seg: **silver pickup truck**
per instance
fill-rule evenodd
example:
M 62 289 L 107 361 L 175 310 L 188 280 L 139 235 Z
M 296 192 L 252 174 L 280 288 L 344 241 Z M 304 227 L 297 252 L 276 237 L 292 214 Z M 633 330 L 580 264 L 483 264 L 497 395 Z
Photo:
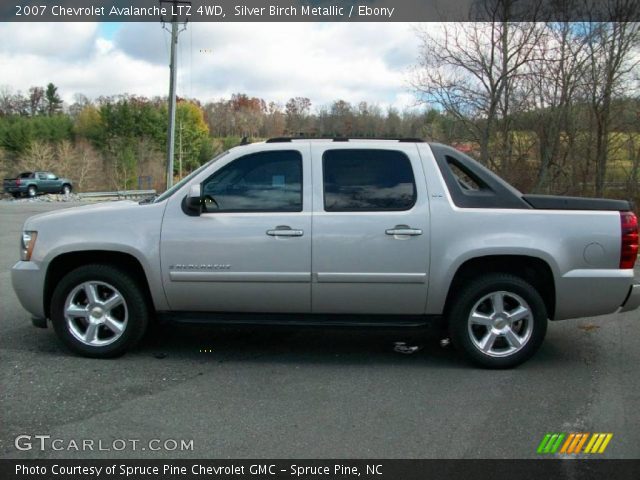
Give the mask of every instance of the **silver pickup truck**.
M 58 336 L 71 350 L 90 357 L 114 357 L 138 343 L 151 320 L 335 326 L 340 325 L 415 327 L 443 320 L 454 344 L 473 362 L 489 368 L 513 367 L 531 357 L 543 341 L 548 321 L 634 310 L 640 305 L 640 285 L 634 285 L 634 266 L 638 252 L 638 222 L 627 201 L 524 195 L 467 156 L 450 147 L 413 140 L 313 140 L 277 138 L 265 142 L 239 146 L 210 161 L 157 198 L 140 204 L 128 201 L 78 207 L 35 216 L 25 221 L 20 261 L 12 268 L 13 287 L 36 326 L 46 326 L 49 318 Z

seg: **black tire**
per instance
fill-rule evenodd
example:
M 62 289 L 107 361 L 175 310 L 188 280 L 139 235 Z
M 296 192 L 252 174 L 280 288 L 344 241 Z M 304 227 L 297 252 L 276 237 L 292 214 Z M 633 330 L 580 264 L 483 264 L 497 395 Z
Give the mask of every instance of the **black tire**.
M 125 271 L 111 266 L 100 264 L 92 264 L 77 268 L 64 276 L 55 289 L 51 300 L 51 318 L 54 329 L 59 338 L 71 351 L 87 357 L 98 358 L 110 358 L 119 356 L 135 346 L 145 333 L 149 319 L 149 306 L 142 288 L 136 280 Z M 72 291 L 85 282 L 99 282 L 113 286 L 124 299 L 124 305 L 128 313 L 126 324 L 119 337 L 112 343 L 101 346 L 87 345 L 74 336 L 65 317 L 65 304 Z
M 27 191 L 27 196 L 31 198 L 35 198 L 37 195 L 37 187 L 34 185 L 29 185 Z
M 61 189 L 61 194 L 65 195 L 69 195 L 72 191 L 72 189 L 71 185 L 67 184 L 64 184 Z
M 544 301 L 536 289 L 526 281 L 516 276 L 508 274 L 488 274 L 470 281 L 452 300 L 452 304 L 448 311 L 449 333 L 455 347 L 463 352 L 466 358 L 477 365 L 487 368 L 496 369 L 512 368 L 528 360 L 540 347 L 546 334 L 548 316 Z M 498 345 L 495 349 L 490 348 L 488 353 L 480 348 L 491 343 L 481 341 L 489 338 L 490 329 L 494 332 L 511 330 L 519 335 L 516 340 L 521 342 L 521 346 L 515 346 L 507 339 L 507 335 L 497 334 L 491 345 Z M 496 329 L 471 322 L 470 317 L 475 310 L 482 314 L 481 308 L 486 310 L 486 316 L 492 317 Z M 525 302 L 524 309 L 529 311 L 526 318 L 510 324 L 508 316 L 516 312 L 515 306 L 521 300 Z M 492 293 L 503 299 L 496 302 L 505 304 L 504 314 L 496 314 Z M 489 296 L 482 304 L 478 302 Z M 509 305 L 515 309 L 509 311 Z M 503 327 L 507 330 L 498 330 Z

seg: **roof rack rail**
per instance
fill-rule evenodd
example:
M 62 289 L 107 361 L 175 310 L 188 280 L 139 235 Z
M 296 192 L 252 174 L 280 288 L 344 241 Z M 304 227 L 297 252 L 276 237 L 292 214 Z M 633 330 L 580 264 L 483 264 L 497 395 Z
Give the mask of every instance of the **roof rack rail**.
M 266 140 L 266 143 L 283 143 L 290 142 L 294 140 L 330 140 L 334 142 L 348 142 L 351 140 L 357 141 L 358 140 L 385 140 L 396 141 L 404 143 L 424 143 L 425 140 L 418 138 L 396 138 L 374 137 L 275 137 Z

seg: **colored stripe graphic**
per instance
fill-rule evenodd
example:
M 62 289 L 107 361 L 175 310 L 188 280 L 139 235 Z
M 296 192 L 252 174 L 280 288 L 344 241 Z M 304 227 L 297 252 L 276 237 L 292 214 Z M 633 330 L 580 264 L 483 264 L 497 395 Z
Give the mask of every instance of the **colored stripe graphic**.
M 613 436 L 613 433 L 571 433 L 567 434 L 563 433 L 546 433 L 537 449 L 537 454 L 555 454 L 556 452 L 560 454 L 579 454 L 582 452 L 590 454 L 602 454 L 606 449 Z
M 594 433 L 586 447 L 585 453 L 603 453 L 607 447 L 613 435 L 612 433 Z
M 588 433 L 584 433 L 583 435 L 582 433 L 582 437 L 576 446 L 576 447 L 573 453 L 578 454 L 579 454 L 584 444 L 589 436 L 589 434 Z
M 543 438 L 537 449 L 537 452 L 538 454 L 545 453 L 545 448 L 549 440 L 550 440 L 551 434 L 547 433 Z
M 537 452 L 539 454 L 543 453 L 545 454 L 550 453 L 552 454 L 556 452 L 560 446 L 565 436 L 565 433 L 547 433 L 538 447 Z

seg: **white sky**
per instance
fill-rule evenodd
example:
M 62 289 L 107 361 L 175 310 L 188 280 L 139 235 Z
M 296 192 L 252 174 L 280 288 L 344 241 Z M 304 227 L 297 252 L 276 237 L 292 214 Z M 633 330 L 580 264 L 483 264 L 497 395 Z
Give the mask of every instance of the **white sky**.
M 239 92 L 284 104 L 289 97 L 308 96 L 316 108 L 338 99 L 355 103 L 361 100 L 402 109 L 413 106 L 415 101 L 407 85 L 408 70 L 418 57 L 418 41 L 410 23 L 193 23 L 180 35 L 178 95 L 196 98 L 204 102 L 229 96 Z M 169 34 L 157 23 L 28 23 L 0 23 L 0 85 L 25 92 L 32 86 L 53 82 L 66 102 L 71 102 L 76 92 L 90 97 L 126 93 L 150 96 L 166 95 L 168 90 Z

